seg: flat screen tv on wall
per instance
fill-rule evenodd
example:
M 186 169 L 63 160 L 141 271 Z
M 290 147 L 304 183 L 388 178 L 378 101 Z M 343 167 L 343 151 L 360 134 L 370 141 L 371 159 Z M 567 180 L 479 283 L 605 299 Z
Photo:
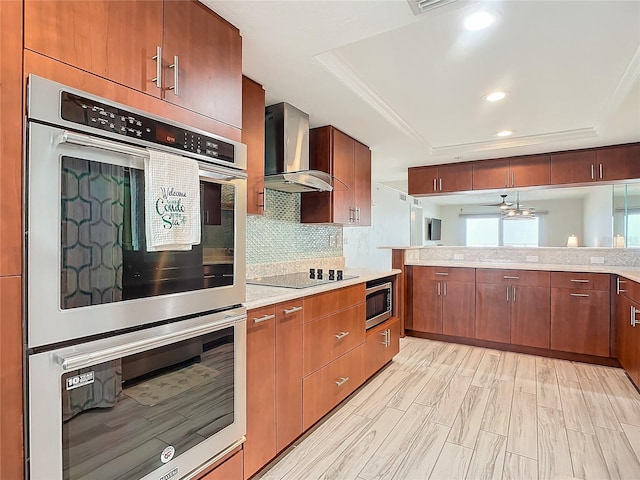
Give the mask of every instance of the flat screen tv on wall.
M 437 241 L 441 240 L 441 219 L 433 218 L 429 220 L 428 229 L 428 240 Z

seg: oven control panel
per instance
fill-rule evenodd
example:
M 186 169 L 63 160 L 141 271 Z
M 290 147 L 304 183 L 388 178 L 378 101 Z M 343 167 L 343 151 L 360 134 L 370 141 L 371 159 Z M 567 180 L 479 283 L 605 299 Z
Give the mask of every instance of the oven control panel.
M 234 145 L 215 138 L 204 135 L 129 111 L 67 92 L 62 91 L 60 112 L 63 120 L 115 133 L 134 139 L 138 139 L 175 148 L 176 150 L 190 152 L 203 155 L 230 163 L 234 163 Z

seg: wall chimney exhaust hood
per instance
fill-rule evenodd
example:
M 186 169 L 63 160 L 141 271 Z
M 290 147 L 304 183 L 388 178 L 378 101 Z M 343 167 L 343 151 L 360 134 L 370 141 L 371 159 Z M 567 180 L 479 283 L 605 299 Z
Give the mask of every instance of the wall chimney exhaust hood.
M 281 103 L 265 107 L 265 188 L 289 192 L 333 191 L 332 176 L 326 172 L 314 170 L 309 170 L 309 115 L 287 103 Z

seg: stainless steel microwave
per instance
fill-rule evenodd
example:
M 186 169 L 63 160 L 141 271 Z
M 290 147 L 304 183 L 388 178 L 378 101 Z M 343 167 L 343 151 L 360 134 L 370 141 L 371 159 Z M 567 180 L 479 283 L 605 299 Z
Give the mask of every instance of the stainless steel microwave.
M 369 329 L 383 322 L 392 316 L 392 297 L 393 287 L 391 282 L 386 282 L 375 285 L 367 285 L 366 292 L 366 329 Z

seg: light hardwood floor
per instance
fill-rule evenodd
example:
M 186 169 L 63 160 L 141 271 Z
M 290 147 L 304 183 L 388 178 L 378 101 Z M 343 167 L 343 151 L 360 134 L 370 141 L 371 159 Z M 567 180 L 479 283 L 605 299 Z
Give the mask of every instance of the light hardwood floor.
M 611 368 L 407 337 L 401 340 L 401 350 L 392 363 L 358 391 L 326 419 L 256 477 L 262 480 L 309 480 L 316 479 L 359 480 L 544 479 L 570 480 L 640 479 L 640 396 L 621 369 Z

